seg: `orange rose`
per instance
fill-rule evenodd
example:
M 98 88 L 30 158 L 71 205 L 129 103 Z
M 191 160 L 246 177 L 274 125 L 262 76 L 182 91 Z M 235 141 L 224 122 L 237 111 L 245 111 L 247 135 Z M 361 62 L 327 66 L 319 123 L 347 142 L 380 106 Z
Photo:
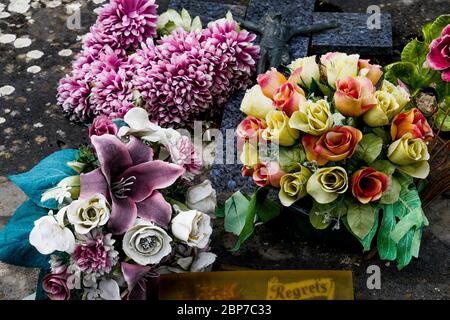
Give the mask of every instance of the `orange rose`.
M 288 79 L 282 74 L 274 68 L 272 68 L 264 74 L 259 75 L 257 79 L 258 82 L 264 95 L 274 100 L 274 104 L 278 109 L 286 112 L 289 116 L 296 110 L 298 110 L 298 105 L 304 98 L 305 92 L 296 84 L 300 81 L 301 69 L 296 69 Z
M 280 186 L 280 179 L 286 174 L 281 168 L 277 161 L 272 161 L 267 164 L 260 163 L 255 165 L 253 173 L 253 180 L 258 186 L 263 187 L 270 185 L 279 188 Z
M 384 174 L 370 167 L 365 167 L 353 173 L 352 180 L 352 193 L 356 199 L 357 198 L 360 203 L 366 204 L 372 201 L 380 200 L 383 192 L 387 190 L 388 186 L 388 177 Z
M 413 134 L 413 138 L 419 138 L 425 141 L 430 141 L 434 136 L 432 129 L 428 123 L 426 119 L 419 109 L 413 107 L 410 111 L 398 114 L 392 122 L 391 129 L 391 136 L 393 140 L 397 140 L 401 138 L 404 134 L 409 133 Z
M 374 94 L 375 88 L 371 81 L 367 78 L 361 77 L 346 77 L 336 82 L 336 91 L 334 97 L 336 107 L 341 114 L 350 117 L 358 117 L 376 105 L 377 101 Z
M 303 95 L 303 91 L 298 85 L 288 82 L 287 82 L 277 89 L 273 97 L 274 102 L 274 106 L 279 110 L 284 111 L 289 118 L 294 112 L 299 110 L 299 105 L 307 100 L 305 98 Z
M 371 61 L 369 60 L 360 59 L 358 63 L 359 75 L 362 76 L 366 77 L 371 80 L 372 84 L 375 86 L 383 75 L 383 71 L 381 70 L 381 66 L 377 65 L 373 65 L 369 63 Z
M 252 176 L 254 171 L 253 168 L 249 167 L 250 166 L 243 165 L 241 173 L 243 177 L 250 177 Z
M 249 116 L 242 121 L 238 126 L 236 130 L 237 138 L 237 142 L 238 150 L 242 150 L 242 147 L 245 142 L 249 142 L 253 145 L 257 145 L 259 142 L 263 140 L 262 135 L 263 130 L 267 127 L 265 121 L 258 118 L 254 116 Z
M 305 149 L 308 161 L 315 161 L 321 166 L 326 164 L 330 161 L 340 161 L 353 155 L 357 145 L 363 136 L 362 132 L 355 128 L 348 126 L 336 126 L 320 136 L 305 135 L 302 140 L 302 143 Z

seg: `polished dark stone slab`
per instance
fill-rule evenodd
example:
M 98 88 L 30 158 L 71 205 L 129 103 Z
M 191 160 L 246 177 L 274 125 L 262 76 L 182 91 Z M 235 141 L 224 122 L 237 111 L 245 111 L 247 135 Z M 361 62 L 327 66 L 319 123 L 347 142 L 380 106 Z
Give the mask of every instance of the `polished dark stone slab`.
M 325 23 L 336 22 L 340 24 L 340 28 L 324 31 L 312 36 L 311 47 L 311 53 L 320 54 L 332 51 L 342 51 L 348 53 L 358 53 L 363 56 L 365 55 L 374 56 L 390 56 L 392 53 L 392 35 L 391 14 L 381 14 L 380 29 L 369 29 L 367 21 L 370 16 L 369 14 L 355 13 L 314 12 L 313 15 L 313 23 Z

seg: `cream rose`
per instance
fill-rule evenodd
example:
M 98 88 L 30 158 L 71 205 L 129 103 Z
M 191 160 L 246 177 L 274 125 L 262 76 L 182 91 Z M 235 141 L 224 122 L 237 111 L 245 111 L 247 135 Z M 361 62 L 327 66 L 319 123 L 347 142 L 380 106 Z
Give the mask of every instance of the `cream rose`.
M 329 130 L 333 125 L 332 116 L 331 117 L 330 107 L 327 101 L 323 99 L 315 102 L 309 100 L 299 106 L 299 111 L 294 112 L 289 121 L 289 125 L 290 127 L 312 135 L 320 135 L 325 132 Z
M 275 110 L 270 112 L 266 115 L 266 122 L 267 128 L 264 130 L 262 135 L 265 140 L 274 142 L 282 146 L 289 146 L 293 145 L 299 136 L 299 130 L 295 129 L 289 127 L 289 119 L 286 114 L 282 111 Z
M 241 104 L 240 110 L 249 116 L 254 116 L 260 119 L 265 119 L 267 113 L 274 110 L 273 101 L 269 98 L 264 95 L 260 86 L 256 85 L 250 89 L 246 92 Z
M 170 254 L 172 250 L 171 243 L 172 240 L 165 230 L 151 223 L 141 219 L 137 219 L 136 224 L 125 233 L 123 240 L 123 249 L 126 255 L 140 265 L 150 265 L 159 263 L 163 258 Z
M 190 246 L 195 247 L 202 249 L 208 245 L 210 236 L 212 233 L 212 229 L 210 221 L 210 217 L 208 215 L 196 210 L 191 210 L 187 211 L 180 211 L 172 220 L 171 225 L 171 229 L 174 236 L 178 239 Z
M 407 91 L 406 89 L 401 86 L 396 86 L 390 82 L 386 80 L 383 80 L 381 88 L 381 91 L 387 92 L 393 95 L 396 101 L 399 105 L 399 108 L 402 109 L 404 108 L 406 104 L 410 101 L 410 95 Z
M 388 149 L 388 158 L 394 163 L 398 165 L 399 170 L 400 170 L 415 178 L 424 179 L 429 175 L 430 167 L 427 161 L 430 157 L 427 146 L 424 141 L 419 138 L 413 138 L 412 133 L 406 133 L 399 139 L 393 142 Z
M 212 186 L 210 180 L 206 180 L 201 183 L 197 185 L 191 187 L 187 190 L 186 197 L 186 204 L 190 209 L 194 209 L 209 214 L 213 214 L 215 211 L 217 203 L 216 192 Z
M 366 124 L 372 127 L 384 126 L 390 124 L 391 121 L 401 110 L 400 106 L 393 95 L 387 92 L 383 91 L 375 91 L 375 98 L 377 102 L 375 107 L 370 109 L 363 115 L 363 119 Z
M 86 234 L 95 228 L 106 224 L 109 220 L 111 208 L 105 197 L 101 194 L 97 194 L 88 199 L 80 199 L 72 202 L 67 208 L 67 217 L 69 221 L 74 227 L 76 232 L 80 234 Z
M 359 55 L 355 54 L 352 55 L 348 55 L 344 53 L 336 52 L 331 52 L 326 54 L 321 57 L 321 65 L 325 68 L 325 72 L 327 77 L 328 83 L 331 87 L 336 88 L 336 82 L 339 80 L 349 76 L 352 77 L 356 77 L 358 73 L 358 69 Z
M 307 57 L 303 58 L 300 58 L 292 62 L 288 67 L 295 71 L 300 69 L 299 74 L 299 80 L 300 80 L 299 84 L 305 86 L 309 88 L 311 85 L 313 80 L 318 81 L 320 80 L 320 71 L 319 66 L 316 61 L 316 55 Z
M 332 202 L 338 198 L 339 194 L 345 193 L 348 188 L 348 177 L 346 171 L 341 167 L 325 167 L 317 170 L 309 179 L 307 185 L 307 193 L 313 197 L 318 203 L 324 204 Z

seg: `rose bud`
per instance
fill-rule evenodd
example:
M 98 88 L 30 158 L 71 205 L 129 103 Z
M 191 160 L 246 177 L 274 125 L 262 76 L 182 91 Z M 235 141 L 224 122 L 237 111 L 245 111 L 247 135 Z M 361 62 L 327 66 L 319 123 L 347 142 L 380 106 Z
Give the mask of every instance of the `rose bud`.
M 336 166 L 337 167 L 327 167 L 318 169 L 309 179 L 307 185 L 307 193 L 313 197 L 318 203 L 324 204 L 329 203 L 334 201 L 338 198 L 339 194 L 345 193 L 348 188 L 348 177 L 346 172 L 344 168 Z
M 423 114 L 416 108 L 410 109 L 410 111 L 398 114 L 394 119 L 391 126 L 391 136 L 393 140 L 397 140 L 407 133 L 412 133 L 413 138 L 417 138 L 421 139 L 425 141 L 429 141 L 433 139 L 434 135 L 432 129 Z
M 356 199 L 357 198 L 360 203 L 366 204 L 372 201 L 380 200 L 383 192 L 387 190 L 388 186 L 388 177 L 384 174 L 370 167 L 365 167 L 355 172 L 352 176 L 352 193 Z
M 249 116 L 242 121 L 238 126 L 236 130 L 237 140 L 237 144 L 238 150 L 242 150 L 243 145 L 246 141 L 256 146 L 262 139 L 262 134 L 263 130 L 267 127 L 265 121 L 258 118 L 254 116 Z
M 307 195 L 306 186 L 307 182 L 311 175 L 311 171 L 304 166 L 300 166 L 300 171 L 284 175 L 280 181 L 280 186 L 279 197 L 280 201 L 284 206 L 288 207 Z
M 274 110 L 273 101 L 264 95 L 259 85 L 254 85 L 251 89 L 247 90 L 241 103 L 240 110 L 244 113 L 249 116 L 254 116 L 260 119 L 265 119 L 266 114 L 270 111 Z
M 287 81 L 286 77 L 274 68 L 271 68 L 270 70 L 263 74 L 261 74 L 257 77 L 257 81 L 262 90 L 265 96 L 271 99 L 272 99 L 277 89 L 287 82 Z
M 400 85 L 396 86 L 390 82 L 386 80 L 383 80 L 381 88 L 381 92 L 382 91 L 389 93 L 394 96 L 396 101 L 399 105 L 399 109 L 403 109 L 410 100 L 411 96 L 406 87 L 401 81 L 399 81 Z
M 94 119 L 94 120 L 88 131 L 89 133 L 89 137 L 94 136 L 92 135 L 100 136 L 105 134 L 109 134 L 116 135 L 118 131 L 117 127 L 116 126 L 111 119 L 110 119 L 106 116 L 99 116 Z
M 336 126 L 320 136 L 305 135 L 302 140 L 302 143 L 305 149 L 308 161 L 316 161 L 319 166 L 325 165 L 330 161 L 340 161 L 346 158 L 350 158 L 354 153 L 357 145 L 361 140 L 363 136 L 362 132 L 355 128 L 348 126 Z
M 369 63 L 371 61 L 369 60 L 360 59 L 358 63 L 359 72 L 359 76 L 362 76 L 368 78 L 373 84 L 375 86 L 383 75 L 383 72 L 381 66 L 377 65 L 373 65 Z
M 255 165 L 253 175 L 253 180 L 258 186 L 263 187 L 270 185 L 279 189 L 280 185 L 280 179 L 286 174 L 281 168 L 277 161 L 272 161 L 266 164 L 258 163 L 260 164 Z
M 66 273 L 66 269 L 62 272 L 58 273 L 52 273 L 48 274 L 43 278 L 42 287 L 45 292 L 50 300 L 70 300 L 70 291 L 67 285 L 67 280 L 70 275 Z
M 303 86 L 309 88 L 314 80 L 318 82 L 320 79 L 320 70 L 319 66 L 316 61 L 316 56 L 310 56 L 308 57 L 300 58 L 292 62 L 289 66 L 292 70 L 295 70 L 294 73 L 299 73 L 299 79 L 298 83 Z
M 316 102 L 308 100 L 300 105 L 299 110 L 293 113 L 289 121 L 289 125 L 290 127 L 312 135 L 318 135 L 322 134 L 327 131 L 332 127 L 333 123 L 332 116 L 330 111 L 330 107 L 327 101 L 322 99 Z
M 299 105 L 307 100 L 303 95 L 303 91 L 298 85 L 291 83 L 287 82 L 277 89 L 273 97 L 274 102 L 274 106 L 279 110 L 284 111 L 287 115 L 289 117 L 296 111 L 299 109 Z
M 370 109 L 375 106 L 377 102 L 374 95 L 375 88 L 372 83 L 368 78 L 360 77 L 347 77 L 337 81 L 336 86 L 336 91 L 334 97 L 336 108 L 342 114 L 349 117 L 359 117 Z
M 393 95 L 384 91 L 378 91 L 374 93 L 377 102 L 376 106 L 370 109 L 363 115 L 363 119 L 366 124 L 372 127 L 384 126 L 390 124 L 391 119 L 401 111 L 400 107 Z

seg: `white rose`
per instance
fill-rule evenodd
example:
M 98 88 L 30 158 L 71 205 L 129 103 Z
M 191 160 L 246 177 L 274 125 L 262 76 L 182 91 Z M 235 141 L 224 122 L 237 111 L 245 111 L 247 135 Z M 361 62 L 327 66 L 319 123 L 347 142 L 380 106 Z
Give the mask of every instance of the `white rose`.
M 407 91 L 406 89 L 401 86 L 396 86 L 390 82 L 386 80 L 383 80 L 381 88 L 381 91 L 389 93 L 393 95 L 395 99 L 398 104 L 400 109 L 403 109 L 410 100 L 410 95 Z
M 331 52 L 326 54 L 321 57 L 321 63 L 324 68 L 325 66 L 328 83 L 331 87 L 336 88 L 336 81 L 340 79 L 344 78 L 348 76 L 356 77 L 358 73 L 358 69 L 359 55 L 355 54 L 351 55 L 348 55 L 344 53 L 336 52 Z
M 74 201 L 67 207 L 67 217 L 69 221 L 74 227 L 76 232 L 80 234 L 87 234 L 94 228 L 105 225 L 108 221 L 110 216 L 110 206 L 105 197 L 101 194 L 97 194 L 88 199 L 82 199 Z
M 246 92 L 241 104 L 240 110 L 249 116 L 254 116 L 260 119 L 265 119 L 267 113 L 275 109 L 273 106 L 273 101 L 269 98 L 264 95 L 260 86 L 256 85 L 250 89 Z
M 172 250 L 171 243 L 172 239 L 166 232 L 166 231 L 150 222 L 141 219 L 137 219 L 136 224 L 125 233 L 123 240 L 123 249 L 126 255 L 140 265 L 146 265 L 157 264 L 165 257 L 170 254 Z
M 186 204 L 190 209 L 194 209 L 209 214 L 213 214 L 215 211 L 217 203 L 216 192 L 212 186 L 210 180 L 206 180 L 201 183 L 195 186 L 190 187 L 187 191 L 186 196 Z
M 65 227 L 64 224 L 65 208 L 62 208 L 55 217 L 52 211 L 50 211 L 48 216 L 45 216 L 39 219 L 34 222 L 34 227 L 30 233 L 29 238 L 29 242 L 42 254 L 47 255 L 57 251 L 71 253 L 74 251 L 75 245 L 75 238 L 71 230 Z
M 209 268 L 215 261 L 217 256 L 213 253 L 209 252 L 200 252 L 194 257 L 190 256 L 190 257 L 179 258 L 177 261 L 177 265 L 181 268 L 173 268 L 170 270 L 177 272 L 183 272 L 187 271 L 194 272 L 203 272 Z
M 196 210 L 191 210 L 189 211 L 180 211 L 172 220 L 171 229 L 174 236 L 178 239 L 184 242 L 189 246 L 196 247 L 201 249 L 206 247 L 209 241 L 210 236 L 212 233 L 212 228 L 210 224 L 210 218 L 208 215 Z
M 300 84 L 309 88 L 311 85 L 313 79 L 319 82 L 320 78 L 320 71 L 319 66 L 316 61 L 316 55 L 308 57 L 300 58 L 292 62 L 289 66 L 293 71 L 298 70 L 296 69 L 302 68 L 299 75 L 300 79 Z

